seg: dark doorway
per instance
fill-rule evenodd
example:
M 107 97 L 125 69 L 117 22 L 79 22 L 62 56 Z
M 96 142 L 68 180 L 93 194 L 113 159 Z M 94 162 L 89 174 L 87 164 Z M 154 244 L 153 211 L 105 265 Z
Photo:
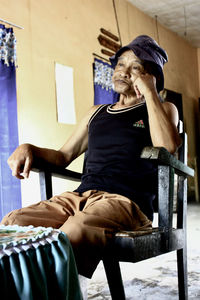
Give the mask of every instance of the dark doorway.
M 182 95 L 179 93 L 166 89 L 164 89 L 161 93 L 161 95 L 165 102 L 166 101 L 171 102 L 177 107 L 179 114 L 179 118 L 182 122 L 183 120 L 183 112 L 182 99 Z

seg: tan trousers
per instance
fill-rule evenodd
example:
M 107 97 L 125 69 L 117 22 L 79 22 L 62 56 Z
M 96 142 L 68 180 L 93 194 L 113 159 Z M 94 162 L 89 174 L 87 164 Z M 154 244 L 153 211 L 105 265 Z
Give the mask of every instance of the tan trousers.
M 58 196 L 54 196 L 49 200 L 42 201 L 33 205 L 13 211 L 6 215 L 2 220 L 2 224 L 9 225 L 17 224 L 21 226 L 26 226 L 31 225 L 58 228 L 67 234 L 72 245 L 79 274 L 91 278 L 94 271 L 102 256 L 105 245 L 109 242 L 115 232 L 122 230 L 140 230 L 151 226 L 151 221 L 145 216 L 134 202 L 123 196 L 100 191 L 91 190 L 83 193 L 80 197 L 79 193 L 73 192 L 66 192 Z

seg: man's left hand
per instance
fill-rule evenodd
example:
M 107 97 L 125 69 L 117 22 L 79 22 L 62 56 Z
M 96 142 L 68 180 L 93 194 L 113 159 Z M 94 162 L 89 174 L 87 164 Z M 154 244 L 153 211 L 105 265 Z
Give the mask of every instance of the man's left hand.
M 137 98 L 141 98 L 149 93 L 156 92 L 157 94 L 156 85 L 156 79 L 153 75 L 146 73 L 147 74 L 142 74 L 135 80 L 134 85 L 134 89 L 136 93 L 137 97 Z

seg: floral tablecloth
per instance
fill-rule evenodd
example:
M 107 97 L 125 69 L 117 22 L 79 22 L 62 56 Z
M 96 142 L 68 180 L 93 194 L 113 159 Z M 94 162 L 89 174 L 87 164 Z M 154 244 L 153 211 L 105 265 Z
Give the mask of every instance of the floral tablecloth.
M 82 300 L 79 284 L 77 270 L 71 246 L 67 237 L 63 232 L 50 228 L 28 226 L 24 227 L 15 225 L 9 226 L 0 225 L 0 299 L 5 300 L 13 299 L 28 300 Z

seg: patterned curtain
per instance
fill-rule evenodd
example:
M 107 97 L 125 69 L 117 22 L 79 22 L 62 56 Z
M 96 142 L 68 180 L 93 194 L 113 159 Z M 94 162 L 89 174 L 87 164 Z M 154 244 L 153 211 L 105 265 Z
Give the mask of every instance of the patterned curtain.
M 0 219 L 7 213 L 12 210 L 21 207 L 21 189 L 19 180 L 12 176 L 11 172 L 7 164 L 7 160 L 9 156 L 18 145 L 18 134 L 17 113 L 16 90 L 16 75 L 15 71 L 16 57 L 16 41 L 14 33 L 12 28 L 5 28 L 5 26 L 0 24 Z
M 114 103 L 118 101 L 119 96 L 112 88 L 112 82 L 113 68 L 107 63 L 95 58 L 94 64 L 93 69 L 94 67 L 94 103 L 95 105 L 100 104 L 110 104 Z

